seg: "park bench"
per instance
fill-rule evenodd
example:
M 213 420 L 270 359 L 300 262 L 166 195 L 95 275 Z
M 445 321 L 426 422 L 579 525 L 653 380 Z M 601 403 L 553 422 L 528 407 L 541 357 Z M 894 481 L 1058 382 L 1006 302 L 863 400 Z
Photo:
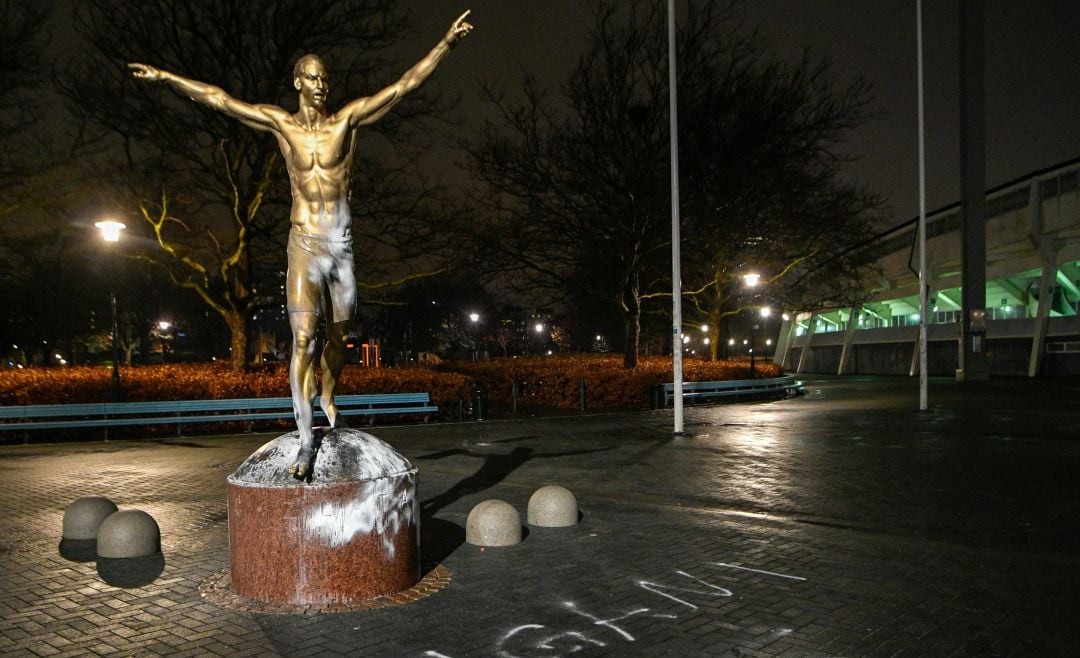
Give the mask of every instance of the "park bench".
M 104 403 L 0 406 L 0 431 L 19 430 L 90 428 L 105 428 L 106 433 L 109 427 L 174 424 L 180 436 L 184 424 L 231 421 L 247 421 L 250 432 L 254 421 L 293 418 L 291 397 L 264 398 Z M 339 395 L 334 398 L 344 417 L 367 415 L 373 423 L 375 414 L 423 414 L 425 421 L 439 409 L 431 403 L 429 393 L 408 393 Z M 314 409 L 317 418 L 323 415 L 316 402 Z
M 683 401 L 693 404 L 698 402 L 721 401 L 743 398 L 789 397 L 803 392 L 803 382 L 795 380 L 791 375 L 773 378 L 721 381 L 683 382 Z M 663 388 L 663 407 L 671 406 L 674 399 L 674 383 L 664 383 Z

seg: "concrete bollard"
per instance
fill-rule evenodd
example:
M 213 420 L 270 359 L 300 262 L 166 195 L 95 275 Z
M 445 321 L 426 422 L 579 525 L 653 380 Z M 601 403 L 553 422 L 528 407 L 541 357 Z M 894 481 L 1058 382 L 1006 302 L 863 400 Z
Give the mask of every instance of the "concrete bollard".
M 95 539 L 98 537 L 99 527 L 106 518 L 118 510 L 117 506 L 110 500 L 104 497 L 96 496 L 78 498 L 65 511 L 62 524 L 62 539 L 85 540 Z
M 128 558 L 150 556 L 160 552 L 160 532 L 157 522 L 147 513 L 140 510 L 122 510 L 114 513 L 103 521 L 98 532 L 97 553 L 100 558 Z
M 529 525 L 541 527 L 564 527 L 576 525 L 578 521 L 578 508 L 576 499 L 570 491 L 560 485 L 547 485 L 537 490 L 530 498 L 528 505 L 527 518 Z
M 496 499 L 489 499 L 477 504 L 468 515 L 466 527 L 466 541 L 471 544 L 481 546 L 507 546 L 521 543 L 522 529 L 519 513 L 511 504 L 505 501 Z

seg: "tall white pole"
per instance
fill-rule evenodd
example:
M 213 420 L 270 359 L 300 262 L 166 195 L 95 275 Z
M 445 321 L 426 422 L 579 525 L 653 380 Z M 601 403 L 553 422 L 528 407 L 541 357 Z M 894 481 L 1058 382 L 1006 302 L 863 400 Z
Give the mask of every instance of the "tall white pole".
M 683 434 L 683 388 L 681 284 L 680 223 L 679 209 L 678 130 L 676 79 L 676 39 L 675 0 L 668 0 L 668 46 L 669 86 L 670 146 L 671 194 L 672 301 L 672 338 L 674 381 L 674 434 Z
M 925 173 L 925 132 L 924 109 L 923 55 L 922 34 L 922 0 L 917 0 L 917 23 L 918 113 L 919 153 L 919 202 L 918 243 L 919 293 L 920 315 L 918 348 L 919 354 L 920 387 L 919 398 L 919 409 L 925 411 L 928 407 L 927 338 L 928 316 L 926 245 Z

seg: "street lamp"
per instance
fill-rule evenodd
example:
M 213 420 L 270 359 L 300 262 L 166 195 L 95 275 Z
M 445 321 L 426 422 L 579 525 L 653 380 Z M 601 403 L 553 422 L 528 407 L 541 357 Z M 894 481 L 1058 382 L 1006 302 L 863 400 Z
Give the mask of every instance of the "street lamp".
M 469 313 L 468 317 L 471 323 L 470 339 L 472 350 L 472 357 L 473 361 L 478 360 L 478 350 L 477 327 L 481 317 L 478 312 L 473 311 Z
M 755 330 L 759 327 L 752 319 L 751 326 L 750 351 L 750 367 L 751 379 L 756 379 L 756 370 L 754 346 L 755 342 Z M 770 316 L 772 310 L 768 307 L 762 307 L 760 310 L 760 315 L 763 322 Z
M 756 369 L 754 349 L 754 343 L 756 324 L 754 318 L 751 318 L 750 331 L 750 343 L 749 347 L 750 363 L 750 375 L 751 379 L 756 379 Z M 742 275 L 745 285 L 749 288 L 753 289 L 760 283 L 760 274 L 752 272 Z
M 112 328 L 111 339 L 113 355 L 112 374 L 112 398 L 114 402 L 119 402 L 121 397 L 121 390 L 119 368 L 119 358 L 117 303 L 115 292 L 115 285 L 110 289 L 110 299 Z M 111 220 L 96 222 L 95 225 L 101 232 L 103 240 L 107 242 L 118 242 L 120 238 L 120 231 L 126 228 L 125 224 Z M 111 283 L 115 284 L 115 278 Z

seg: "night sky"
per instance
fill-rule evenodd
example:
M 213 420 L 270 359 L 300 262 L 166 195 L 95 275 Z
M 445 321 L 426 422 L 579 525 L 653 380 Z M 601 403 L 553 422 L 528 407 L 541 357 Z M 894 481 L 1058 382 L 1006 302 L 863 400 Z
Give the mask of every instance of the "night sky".
M 873 86 L 875 110 L 884 114 L 852 135 L 844 150 L 860 159 L 849 168 L 852 175 L 888 197 L 891 214 L 885 225 L 893 225 L 918 215 L 918 192 L 915 0 L 754 0 L 741 3 L 749 22 L 760 26 L 780 59 L 798 58 L 804 48 L 832 57 L 841 84 L 863 75 Z M 1077 78 L 1080 49 L 1080 5 L 1073 0 L 986 0 L 986 134 L 987 184 L 991 187 L 1080 155 L 1080 83 Z M 413 57 L 420 57 L 464 8 L 472 8 L 470 19 L 477 29 L 440 69 L 431 82 L 461 92 L 465 99 L 459 110 L 467 125 L 482 113 L 474 99 L 477 81 L 486 79 L 511 88 L 519 86 L 520 70 L 528 70 L 556 86 L 576 60 L 591 20 L 587 3 L 577 0 L 420 0 L 412 2 L 420 21 Z M 924 0 L 924 44 L 927 132 L 927 211 L 959 201 L 958 66 L 958 3 L 954 0 Z
M 915 217 L 918 213 L 915 0 L 745 0 L 740 4 L 749 24 L 759 25 L 777 57 L 788 60 L 798 57 L 804 48 L 832 58 L 838 81 L 843 85 L 863 75 L 872 85 L 878 117 L 851 135 L 844 152 L 859 159 L 847 168 L 851 175 L 887 197 L 890 211 L 882 225 L 891 226 Z M 989 188 L 1080 155 L 1080 4 L 1073 0 L 986 0 L 986 178 Z M 453 19 L 469 7 L 475 32 L 444 62 L 428 84 L 462 95 L 456 114 L 463 134 L 480 125 L 486 110 L 476 94 L 480 81 L 491 81 L 510 91 L 520 88 L 521 70 L 527 70 L 555 90 L 578 58 L 591 23 L 590 3 L 585 0 L 403 0 L 417 20 L 415 33 L 400 47 L 403 66 L 412 65 L 438 41 Z M 958 113 L 958 0 L 924 0 L 924 24 L 927 136 L 927 206 L 928 212 L 960 200 Z M 54 17 L 53 32 L 58 45 L 71 36 L 65 1 Z M 455 155 L 451 139 L 444 140 L 443 151 L 452 159 Z M 391 83 L 403 70 L 386 70 L 385 83 Z M 332 108 L 348 99 L 331 96 Z

